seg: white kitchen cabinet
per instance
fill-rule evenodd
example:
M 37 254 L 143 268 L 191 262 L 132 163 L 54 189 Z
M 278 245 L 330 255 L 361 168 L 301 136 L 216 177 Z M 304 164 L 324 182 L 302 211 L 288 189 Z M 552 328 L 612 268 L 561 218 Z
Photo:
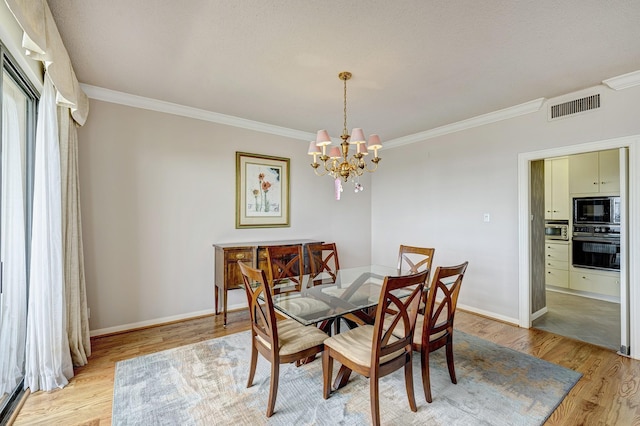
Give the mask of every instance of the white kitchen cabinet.
M 619 194 L 620 188 L 620 178 L 619 155 L 619 151 L 616 149 L 599 152 L 599 176 L 600 182 L 599 186 L 600 192 Z
M 545 285 L 550 286 L 569 288 L 569 269 L 568 265 L 569 255 L 569 244 L 565 242 L 547 242 L 545 244 Z
M 592 195 L 604 194 L 611 195 L 618 195 L 620 190 L 619 165 L 619 154 L 617 149 L 603 151 L 586 153 L 569 156 L 569 190 L 571 194 Z
M 545 219 L 562 220 L 569 220 L 571 215 L 571 207 L 569 192 L 569 162 L 566 156 L 561 158 L 545 159 L 544 173 L 545 185 Z
M 619 297 L 620 295 L 620 277 L 618 272 L 596 271 L 586 269 L 574 268 L 570 274 L 570 289 L 610 296 Z

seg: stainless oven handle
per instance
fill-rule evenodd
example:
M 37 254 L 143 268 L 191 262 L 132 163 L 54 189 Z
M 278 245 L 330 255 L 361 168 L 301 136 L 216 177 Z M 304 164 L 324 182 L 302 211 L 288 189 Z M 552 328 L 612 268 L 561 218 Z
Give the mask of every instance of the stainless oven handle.
M 607 243 L 615 244 L 619 244 L 620 242 L 619 238 L 610 238 L 602 237 L 604 238 L 590 237 L 575 237 L 575 235 L 572 239 L 573 241 L 586 242 Z

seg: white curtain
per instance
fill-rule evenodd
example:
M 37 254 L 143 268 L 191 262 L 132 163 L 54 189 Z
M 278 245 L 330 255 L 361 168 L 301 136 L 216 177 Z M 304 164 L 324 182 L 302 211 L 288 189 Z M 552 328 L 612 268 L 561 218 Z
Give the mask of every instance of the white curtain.
M 1 191 L 2 197 L 0 204 L 2 208 L 0 229 L 2 246 L 0 250 L 3 267 L 2 273 L 3 289 L 0 298 L 0 395 L 12 392 L 21 380 L 24 363 L 25 346 L 27 294 L 26 269 L 25 213 L 24 180 L 24 156 L 22 148 L 21 122 L 17 104 L 17 95 L 9 85 L 5 84 L 3 88 L 2 111 L 2 138 Z
M 50 78 L 45 74 L 44 87 L 39 106 L 36 136 L 32 239 L 27 328 L 25 388 L 30 388 L 32 392 L 39 390 L 49 390 L 65 386 L 73 375 L 73 371 L 66 328 L 66 302 L 62 253 L 60 156 L 59 149 L 56 101 L 56 93 Z
M 69 109 L 65 107 L 58 107 L 59 117 L 59 125 L 62 202 L 62 235 L 67 315 L 67 329 L 72 360 L 74 366 L 82 366 L 87 364 L 87 358 L 91 355 L 90 336 L 86 296 L 82 238 L 78 167 L 78 142 L 76 126 Z

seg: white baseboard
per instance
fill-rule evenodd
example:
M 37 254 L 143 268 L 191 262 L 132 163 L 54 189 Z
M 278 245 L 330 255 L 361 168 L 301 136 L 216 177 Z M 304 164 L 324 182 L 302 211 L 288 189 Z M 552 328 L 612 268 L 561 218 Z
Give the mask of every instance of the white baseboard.
M 117 326 L 93 330 L 90 331 L 90 336 L 93 337 L 129 331 L 140 328 L 149 327 L 202 316 L 215 314 L 213 309 L 210 309 L 166 317 L 158 318 L 151 320 L 125 324 Z M 518 326 L 518 320 L 491 312 L 460 304 L 457 306 L 466 311 L 474 313 L 490 318 Z M 228 306 L 228 311 L 239 309 L 246 308 L 246 303 L 237 303 Z
M 533 321 L 539 318 L 548 312 L 548 308 L 546 306 L 531 315 L 531 321 Z
M 473 307 L 461 304 L 458 304 L 457 307 L 463 310 L 480 315 L 493 319 L 508 323 L 519 327 L 519 321 L 517 318 L 513 318 L 497 314 L 493 312 L 487 311 Z
M 90 331 L 90 336 L 92 337 L 128 331 L 140 328 L 154 326 L 177 321 L 184 320 L 201 316 L 210 315 L 216 312 L 212 309 L 200 311 L 155 319 L 105 328 L 93 330 Z M 228 310 L 235 309 L 235 306 L 229 306 Z M 242 307 L 242 305 L 238 305 L 238 307 Z

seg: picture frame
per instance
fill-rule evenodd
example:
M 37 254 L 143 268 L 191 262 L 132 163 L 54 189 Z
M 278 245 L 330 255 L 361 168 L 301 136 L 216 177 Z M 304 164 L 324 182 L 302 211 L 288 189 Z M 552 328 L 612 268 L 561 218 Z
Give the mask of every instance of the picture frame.
M 290 222 L 290 159 L 288 158 L 242 152 L 236 152 L 236 228 L 290 227 Z

